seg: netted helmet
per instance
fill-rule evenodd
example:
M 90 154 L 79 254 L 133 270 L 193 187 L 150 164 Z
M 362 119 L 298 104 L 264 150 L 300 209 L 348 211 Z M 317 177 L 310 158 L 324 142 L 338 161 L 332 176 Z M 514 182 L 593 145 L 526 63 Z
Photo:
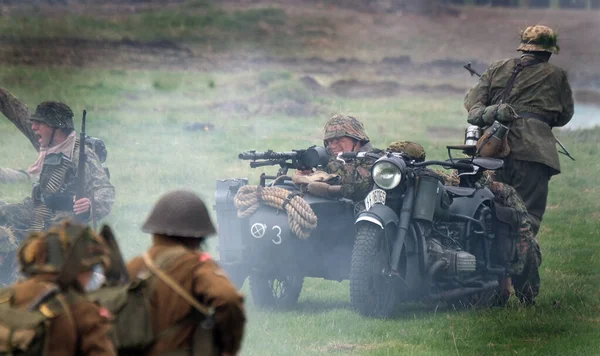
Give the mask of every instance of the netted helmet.
M 151 213 L 142 227 L 142 231 L 149 233 L 158 234 L 176 237 L 191 238 L 203 238 L 216 232 L 205 205 L 201 198 L 192 192 L 183 190 L 177 190 L 168 193 L 162 196 L 155 205 Z
M 89 226 L 80 224 L 71 219 L 67 219 L 52 227 L 46 232 L 34 232 L 28 236 L 19 249 L 18 257 L 22 272 L 26 275 L 33 275 L 43 273 L 58 273 L 67 261 L 71 263 L 76 262 L 74 269 L 68 272 L 75 274 L 80 272 L 91 271 L 95 266 L 100 265 L 106 269 L 110 264 L 110 250 L 104 239 L 95 233 Z
M 327 146 L 327 141 L 331 139 L 345 137 L 350 137 L 364 144 L 370 141 L 370 140 L 365 131 L 364 125 L 357 119 L 351 116 L 337 114 L 328 120 L 324 127 L 324 145 Z
M 37 121 L 42 122 L 53 128 L 68 129 L 74 129 L 73 114 L 72 110 L 65 104 L 57 102 L 42 102 L 36 107 L 36 111 L 31 117 L 31 121 Z
M 517 49 L 517 51 L 537 51 L 554 53 L 558 53 L 560 49 L 557 43 L 557 33 L 549 27 L 542 25 L 534 25 L 526 28 L 521 34 L 521 41 L 520 45 Z
M 402 153 L 406 154 L 412 159 L 418 162 L 425 161 L 426 155 L 424 148 L 420 144 L 408 141 L 394 141 L 388 146 L 387 151 L 391 152 Z

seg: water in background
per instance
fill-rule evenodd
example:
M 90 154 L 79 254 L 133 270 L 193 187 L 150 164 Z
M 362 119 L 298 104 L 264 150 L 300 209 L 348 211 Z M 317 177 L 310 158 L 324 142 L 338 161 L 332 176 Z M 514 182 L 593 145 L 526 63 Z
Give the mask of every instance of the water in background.
M 572 120 L 563 128 L 568 129 L 583 129 L 590 128 L 600 125 L 600 106 L 598 106 L 587 104 L 579 104 L 575 103 L 575 112 Z

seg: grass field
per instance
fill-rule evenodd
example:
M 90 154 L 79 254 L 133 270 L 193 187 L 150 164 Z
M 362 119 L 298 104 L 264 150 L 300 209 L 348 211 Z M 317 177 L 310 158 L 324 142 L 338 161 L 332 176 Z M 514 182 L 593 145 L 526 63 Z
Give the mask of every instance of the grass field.
M 155 69 L 131 70 L 90 68 L 41 67 L 12 65 L 0 67 L 0 85 L 11 91 L 32 109 L 43 100 L 57 100 L 67 102 L 76 114 L 76 126 L 82 109 L 88 110 L 87 133 L 105 139 L 109 152 L 107 163 L 117 192 L 117 200 L 112 213 L 105 221 L 114 227 L 125 255 L 130 258 L 149 246 L 150 237 L 138 231 L 152 205 L 160 195 L 171 189 L 185 187 L 200 193 L 212 207 L 214 203 L 215 180 L 224 178 L 246 177 L 256 184 L 261 170 L 251 170 L 236 154 L 247 149 L 291 150 L 321 143 L 321 126 L 335 112 L 352 113 L 363 120 L 375 147 L 384 147 L 394 139 L 409 139 L 423 143 L 431 160 L 445 158 L 445 145 L 460 142 L 466 122 L 461 95 L 402 92 L 395 96 L 372 98 L 347 98 L 311 90 L 298 81 L 302 74 L 290 70 L 196 71 Z M 542 289 L 536 306 L 524 309 L 513 299 L 505 309 L 457 311 L 442 305 L 411 304 L 396 319 L 386 320 L 363 318 L 350 309 L 348 283 L 307 279 L 297 308 L 284 312 L 256 310 L 246 287 L 249 320 L 242 355 L 307 355 L 330 354 L 385 355 L 600 355 L 600 222 L 600 191 L 597 185 L 600 169 L 599 152 L 600 129 L 562 131 L 557 134 L 578 161 L 562 160 L 563 174 L 552 178 L 548 209 L 538 238 L 544 255 L 541 271 Z M 25 168 L 35 160 L 36 153 L 20 133 L 5 120 L 0 120 L 1 167 Z M 29 183 L 0 186 L 0 200 L 15 202 L 30 194 Z M 312 108 L 304 115 L 291 115 L 289 109 L 295 105 Z M 35 19 L 30 25 L 43 31 L 47 20 Z M 217 245 L 215 238 L 209 242 L 210 250 L 216 253 Z M 215 125 L 213 130 L 203 131 L 203 122 Z M 135 22 L 131 31 L 146 33 Z M 159 18 L 171 14 L 158 12 L 150 15 Z M 85 22 L 84 27 L 94 34 L 95 29 Z M 10 27 L 2 24 L 0 32 Z

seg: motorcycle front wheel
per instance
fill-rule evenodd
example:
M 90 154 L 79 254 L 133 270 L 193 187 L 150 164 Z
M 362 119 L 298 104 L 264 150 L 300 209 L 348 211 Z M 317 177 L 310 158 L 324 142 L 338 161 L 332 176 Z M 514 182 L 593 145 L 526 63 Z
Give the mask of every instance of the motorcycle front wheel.
M 275 277 L 269 277 L 259 274 L 251 274 L 249 278 L 249 284 L 252 297 L 255 305 L 260 307 L 277 308 L 290 308 L 296 304 L 302 289 L 304 277 L 295 276 Z
M 351 304 L 361 315 L 378 317 L 383 318 L 390 317 L 399 303 L 407 299 L 410 285 L 411 276 L 414 272 L 415 257 L 408 256 L 406 241 L 403 247 L 399 263 L 397 267 L 398 275 L 390 276 L 389 271 L 391 244 L 385 238 L 383 229 L 373 224 L 362 224 L 357 227 L 357 233 L 351 260 L 350 279 L 350 294 Z

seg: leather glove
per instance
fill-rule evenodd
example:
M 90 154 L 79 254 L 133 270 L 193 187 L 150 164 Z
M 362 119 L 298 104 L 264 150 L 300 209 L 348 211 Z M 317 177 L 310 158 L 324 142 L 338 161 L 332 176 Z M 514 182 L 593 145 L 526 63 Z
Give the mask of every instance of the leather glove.
M 500 105 L 496 104 L 495 105 L 491 105 L 486 107 L 483 112 L 482 117 L 482 121 L 487 125 L 492 125 L 496 118 L 499 107 L 499 106 Z
M 307 189 L 310 194 L 321 197 L 325 198 L 329 198 L 336 197 L 341 195 L 341 186 L 332 186 L 326 183 L 322 182 L 313 182 L 308 184 Z
M 498 105 L 498 110 L 496 116 L 497 120 L 501 122 L 506 123 L 510 122 L 514 120 L 518 117 L 517 113 L 515 111 L 509 104 L 504 103 Z

